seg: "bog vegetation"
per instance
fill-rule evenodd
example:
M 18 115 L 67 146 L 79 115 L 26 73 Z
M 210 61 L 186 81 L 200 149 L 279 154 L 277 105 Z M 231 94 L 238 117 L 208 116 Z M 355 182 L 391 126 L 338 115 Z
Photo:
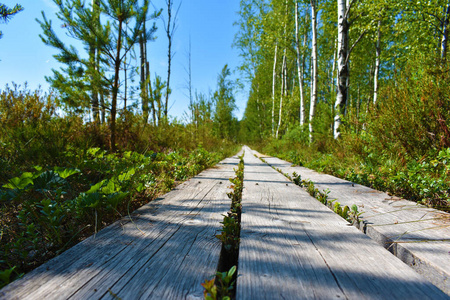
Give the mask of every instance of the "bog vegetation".
M 196 93 L 189 78 L 189 109 L 183 120 L 170 119 L 170 67 L 173 54 L 170 45 L 176 23 L 176 6 L 172 0 L 167 0 L 164 9 L 156 9 L 146 0 L 118 0 L 96 1 L 54 0 L 59 13 L 49 16 L 43 14 L 39 20 L 42 42 L 57 50 L 55 58 L 63 66 L 45 79 L 53 86 L 51 91 L 32 90 L 15 84 L 3 87 L 0 93 L 0 286 L 7 283 L 168 190 L 180 182 L 236 152 L 238 143 L 248 143 L 262 151 L 320 171 L 326 172 L 431 206 L 448 211 L 450 206 L 450 106 L 449 67 L 447 57 L 450 5 L 444 0 L 419 1 L 405 0 L 390 1 L 278 0 L 241 0 L 237 19 L 234 46 L 242 56 L 241 79 L 250 89 L 243 120 L 238 121 L 233 114 L 236 107 L 234 95 L 237 85 L 229 79 L 232 71 L 226 64 L 218 73 L 216 90 L 210 94 Z M 168 73 L 151 76 L 148 46 L 156 32 L 155 19 L 165 17 L 165 32 L 168 40 Z M 0 4 L 1 21 L 6 21 L 23 7 L 17 6 L 12 9 Z M 57 36 L 53 20 L 62 24 L 65 36 Z M 74 40 L 83 47 L 72 47 Z

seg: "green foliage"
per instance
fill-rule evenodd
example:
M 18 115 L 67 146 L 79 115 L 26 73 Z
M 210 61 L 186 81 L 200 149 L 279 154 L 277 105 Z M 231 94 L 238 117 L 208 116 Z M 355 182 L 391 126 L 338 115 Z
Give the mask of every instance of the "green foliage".
M 297 185 L 299 186 L 303 186 L 303 181 L 302 183 L 301 175 L 300 175 L 295 172 L 294 172 L 292 177 L 292 181 Z
M 16 269 L 15 265 L 14 267 L 0 271 L 0 289 L 12 281 L 12 276 Z M 24 274 L 19 274 L 19 277 L 23 275 Z
M 225 65 L 218 77 L 218 85 L 217 90 L 214 94 L 213 99 L 215 107 L 213 120 L 214 118 L 214 134 L 219 138 L 232 139 L 236 139 L 237 134 L 238 130 L 237 120 L 233 116 L 233 112 L 236 108 L 232 81 L 229 78 L 231 72 L 227 65 Z
M 324 192 L 318 192 L 316 188 L 316 198 L 325 205 L 329 204 L 328 203 L 328 194 L 331 192 L 328 189 L 324 190 L 322 191 Z M 337 213 L 339 213 L 336 210 L 334 211 Z
M 209 280 L 205 280 L 205 283 L 200 284 L 205 288 L 204 295 L 204 300 L 214 300 L 218 299 L 225 300 L 229 300 L 231 299 L 235 283 L 235 278 L 236 266 L 232 266 L 227 272 L 217 272 L 215 278 Z
M 0 22 L 7 23 L 11 18 L 13 16 L 24 9 L 20 4 L 16 4 L 13 8 L 9 8 L 5 5 L 0 3 Z M 2 37 L 2 33 L 0 30 L 0 38 Z
M 419 159 L 431 151 L 435 151 L 450 146 L 450 130 L 447 122 L 450 118 L 450 89 L 447 83 L 450 77 L 447 67 L 441 67 L 432 60 L 425 63 L 413 61 L 403 70 L 402 75 L 397 78 L 397 82 L 386 86 L 382 91 L 381 95 L 382 99 L 369 119 L 368 134 L 365 138 L 373 149 L 382 154 L 387 153 L 401 153 L 414 159 Z
M 348 220 L 352 222 L 352 224 L 359 223 L 359 216 L 363 213 L 358 211 L 358 206 L 354 204 L 351 207 L 350 211 L 348 213 Z
M 205 280 L 205 282 L 201 284 L 204 288 L 205 289 L 204 294 L 204 299 L 207 300 L 216 300 L 217 298 L 217 287 L 215 284 L 215 278 L 214 278 L 210 280 Z
M 33 184 L 33 173 L 29 172 L 24 172 L 20 177 L 16 177 L 9 180 L 8 184 L 3 185 L 3 189 L 4 188 L 15 190 L 22 190 L 26 188 L 29 184 Z
M 232 291 L 234 287 L 235 279 L 236 266 L 232 266 L 228 272 L 217 272 L 216 277 L 216 278 L 218 282 L 218 292 L 219 298 L 223 300 L 227 300 L 231 299 Z
M 239 243 L 240 225 L 238 221 L 238 216 L 234 213 L 228 212 L 228 214 L 223 216 L 225 217 L 222 222 L 223 226 L 221 230 L 221 234 L 215 236 L 223 243 L 223 244 L 226 251 L 236 251 L 238 247 Z

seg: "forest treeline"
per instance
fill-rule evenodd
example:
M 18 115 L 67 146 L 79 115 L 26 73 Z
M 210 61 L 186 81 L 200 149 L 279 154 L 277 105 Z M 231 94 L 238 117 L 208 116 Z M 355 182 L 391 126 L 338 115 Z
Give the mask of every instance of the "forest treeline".
M 240 139 L 258 146 L 262 152 L 283 157 L 297 164 L 327 172 L 413 200 L 446 210 L 449 206 L 450 144 L 450 104 L 448 52 L 450 2 L 440 0 L 423 1 L 403 0 L 396 1 L 316 0 L 304 1 L 290 0 L 241 0 L 234 45 L 242 56 L 241 73 L 251 87 L 245 112 L 240 124 Z

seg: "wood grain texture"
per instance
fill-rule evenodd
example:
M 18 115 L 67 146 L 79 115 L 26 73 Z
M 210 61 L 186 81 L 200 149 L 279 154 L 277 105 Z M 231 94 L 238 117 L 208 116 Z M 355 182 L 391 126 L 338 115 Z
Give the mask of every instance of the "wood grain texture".
M 319 191 L 330 190 L 329 199 L 337 199 L 342 206 L 346 205 L 350 207 L 354 204 L 358 206 L 359 211 L 363 213 L 361 217 L 362 222 L 358 227 L 365 233 L 413 268 L 450 296 L 450 214 L 418 205 L 414 202 L 390 196 L 385 193 L 329 175 L 319 173 L 303 167 L 294 166 L 290 163 L 274 157 L 265 156 L 252 150 L 252 154 L 262 157 L 266 162 L 275 168 L 281 169 L 283 173 L 291 175 L 295 172 L 300 175 L 303 180 L 311 180 Z
M 230 192 L 228 179 L 235 176 L 233 169 L 237 168 L 238 158 L 234 157 L 223 161 L 214 168 L 205 171 L 174 189 L 170 192 L 135 211 L 130 218 L 125 218 L 100 231 L 97 235 L 89 238 L 16 281 L 0 290 L 0 299 L 117 299 L 117 297 L 124 299 L 200 299 L 203 295 L 203 288 L 200 284 L 215 274 L 220 255 L 221 243 L 215 236 L 220 231 L 223 215 L 229 210 L 231 202 L 225 193 Z
M 249 148 L 245 151 L 244 188 L 242 204 L 241 238 L 236 299 L 449 299 L 446 295 L 382 247 L 313 198 L 303 190 L 290 182 L 283 176 L 253 156 Z

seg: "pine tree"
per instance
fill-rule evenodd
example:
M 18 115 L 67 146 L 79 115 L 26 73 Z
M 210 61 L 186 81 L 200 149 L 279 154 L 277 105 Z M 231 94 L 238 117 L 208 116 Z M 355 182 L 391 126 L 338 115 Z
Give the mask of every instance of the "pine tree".
M 235 99 L 233 93 L 233 84 L 229 77 L 231 74 L 230 70 L 226 64 L 222 70 L 218 77 L 218 85 L 217 89 L 214 93 L 213 100 L 215 105 L 214 118 L 214 131 L 216 136 L 220 138 L 224 138 L 229 139 L 236 135 L 235 120 L 233 116 L 233 112 L 236 108 Z
M 21 5 L 17 4 L 12 8 L 9 8 L 5 5 L 0 3 L 0 22 L 7 23 L 11 18 L 13 16 L 24 9 Z M 1 38 L 3 34 L 0 30 L 0 38 Z
M 46 44 L 56 48 L 61 52 L 54 57 L 67 67 L 59 71 L 53 70 L 54 76 L 46 78 L 60 93 L 66 104 L 76 112 L 83 112 L 86 108 L 93 106 L 94 113 L 98 102 L 95 95 L 99 92 L 103 95 L 107 95 L 111 98 L 110 110 L 110 128 L 111 132 L 110 145 L 111 150 L 115 150 L 117 101 L 120 90 L 120 72 L 124 59 L 141 37 L 148 7 L 148 0 L 144 1 L 143 6 L 139 5 L 138 0 L 118 0 L 94 1 L 92 6 L 86 6 L 83 0 L 53 0 L 59 9 L 57 17 L 63 24 L 69 36 L 82 42 L 89 53 L 88 59 L 73 46 L 68 47 L 55 33 L 52 27 L 52 22 L 43 14 L 43 20 L 38 20 L 43 30 L 42 41 Z M 144 39 L 149 39 L 156 30 L 155 24 L 151 30 L 144 34 Z M 100 15 L 104 15 L 104 20 L 100 20 Z M 126 24 L 132 24 L 131 28 Z M 94 51 L 98 55 L 93 55 Z

